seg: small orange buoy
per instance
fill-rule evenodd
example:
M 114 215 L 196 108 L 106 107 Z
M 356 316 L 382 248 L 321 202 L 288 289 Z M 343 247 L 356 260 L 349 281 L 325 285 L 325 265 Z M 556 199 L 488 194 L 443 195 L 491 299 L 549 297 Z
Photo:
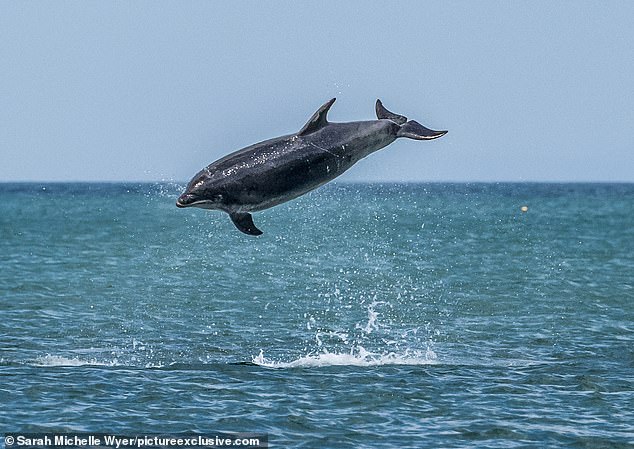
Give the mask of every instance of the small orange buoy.
M 527 206 L 523 206 L 519 209 L 523 212 L 527 212 L 528 211 L 528 207 Z

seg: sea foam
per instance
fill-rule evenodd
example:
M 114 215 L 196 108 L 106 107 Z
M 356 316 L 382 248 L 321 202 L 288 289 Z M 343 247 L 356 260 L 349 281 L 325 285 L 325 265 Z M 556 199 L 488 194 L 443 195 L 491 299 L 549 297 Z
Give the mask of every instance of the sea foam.
M 365 367 L 389 365 L 427 365 L 437 363 L 437 355 L 430 349 L 423 351 L 407 351 L 402 354 L 397 354 L 392 352 L 380 354 L 369 352 L 360 346 L 348 353 L 334 353 L 326 352 L 314 355 L 307 355 L 288 362 L 270 360 L 265 357 L 262 349 L 258 356 L 252 357 L 252 362 L 257 365 L 273 368 L 321 367 L 334 366 L 350 366 Z
M 71 358 L 62 356 L 46 354 L 48 355 L 37 357 L 32 364 L 35 366 L 51 367 L 56 366 L 67 366 L 71 367 L 84 366 L 116 366 L 117 364 L 116 360 L 108 362 L 98 361 L 96 359 L 84 360 L 75 357 Z

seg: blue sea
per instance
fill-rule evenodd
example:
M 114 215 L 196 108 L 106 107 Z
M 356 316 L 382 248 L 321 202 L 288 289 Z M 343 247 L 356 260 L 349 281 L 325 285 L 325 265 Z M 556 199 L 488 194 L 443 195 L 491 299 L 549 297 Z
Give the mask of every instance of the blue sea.
M 225 213 L 174 207 L 183 184 L 3 183 L 0 192 L 0 432 L 92 432 L 126 434 L 212 434 L 220 432 L 268 433 L 269 447 L 340 448 L 634 448 L 634 184 L 331 184 L 289 203 L 253 215 L 264 235 L 255 238 L 238 232 Z

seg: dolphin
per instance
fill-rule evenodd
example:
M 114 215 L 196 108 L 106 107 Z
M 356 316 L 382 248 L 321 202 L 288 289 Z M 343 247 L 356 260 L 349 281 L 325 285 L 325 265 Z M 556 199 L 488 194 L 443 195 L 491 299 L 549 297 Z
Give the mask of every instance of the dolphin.
M 185 191 L 176 201 L 176 206 L 181 208 L 192 207 L 225 211 L 241 232 L 254 236 L 261 235 L 262 231 L 255 226 L 251 213 L 269 208 L 296 198 L 338 177 L 364 157 L 388 145 L 400 137 L 421 140 L 430 140 L 443 136 L 448 131 L 433 131 L 415 121 L 388 111 L 378 99 L 375 106 L 377 120 L 336 123 L 327 121 L 327 113 L 335 101 L 334 97 L 318 109 L 299 132 L 275 138 L 251 145 L 219 159 L 197 173 L 188 184 Z

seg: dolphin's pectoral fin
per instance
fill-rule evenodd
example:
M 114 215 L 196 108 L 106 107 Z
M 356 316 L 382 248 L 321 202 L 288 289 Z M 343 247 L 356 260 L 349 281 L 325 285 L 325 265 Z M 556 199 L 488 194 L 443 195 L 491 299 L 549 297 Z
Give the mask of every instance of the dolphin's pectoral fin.
M 317 131 L 328 124 L 327 118 L 327 114 L 331 106 L 335 102 L 336 98 L 333 98 L 319 108 L 299 132 L 298 135 L 301 136 L 313 133 L 313 132 Z
M 229 214 L 232 221 L 237 228 L 242 232 L 246 234 L 251 235 L 258 236 L 264 233 L 256 227 L 253 222 L 252 215 L 249 213 L 239 213 L 235 212 Z
M 437 138 L 442 136 L 448 132 L 446 131 L 435 131 L 427 128 L 423 126 L 419 123 L 413 120 L 411 120 L 401 126 L 401 127 L 397 132 L 397 137 L 406 137 L 411 139 L 420 140 L 429 140 Z
M 391 112 L 384 107 L 381 101 L 377 99 L 375 107 L 376 113 L 378 119 L 388 119 L 400 125 L 404 124 L 407 120 L 406 116 L 399 115 Z

